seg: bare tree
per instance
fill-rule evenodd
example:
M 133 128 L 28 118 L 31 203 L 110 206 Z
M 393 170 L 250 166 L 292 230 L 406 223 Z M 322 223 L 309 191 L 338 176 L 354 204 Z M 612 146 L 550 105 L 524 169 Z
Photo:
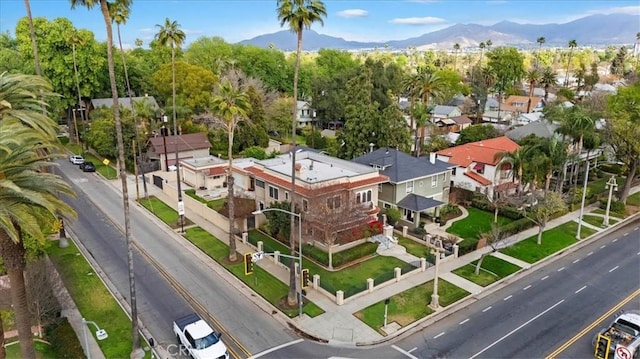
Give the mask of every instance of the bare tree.
M 483 253 L 477 263 L 474 272 L 475 275 L 478 275 L 483 261 L 485 257 L 492 253 L 497 251 L 501 242 L 504 237 L 504 234 L 501 229 L 496 223 L 492 223 L 490 232 L 481 233 L 479 236 L 481 241 L 485 241 L 487 245 L 488 245 L 492 248 L 492 252 Z
M 556 192 L 548 192 L 544 198 L 537 199 L 537 203 L 529 208 L 525 206 L 523 208 L 523 214 L 526 218 L 535 223 L 538 227 L 537 244 L 540 245 L 542 241 L 542 234 L 551 216 L 558 212 L 566 210 L 566 205 L 560 194 Z
M 55 293 L 55 282 L 52 278 L 51 274 L 53 270 L 51 262 L 48 258 L 41 258 L 28 264 L 26 270 L 27 295 L 29 303 L 29 307 L 32 317 L 36 320 L 40 337 L 42 337 L 42 327 L 47 324 L 50 319 L 54 318 L 61 308 L 60 304 L 57 299 Z
M 360 234 L 370 229 L 369 224 L 372 218 L 371 210 L 374 208 L 371 202 L 371 194 L 367 195 L 367 191 L 357 194 L 351 193 L 339 184 L 316 188 L 312 197 L 304 198 L 302 208 L 304 223 L 310 228 L 307 232 L 309 237 L 327 246 L 329 258 L 329 268 L 333 269 L 332 256 L 332 250 L 334 245 L 342 241 L 347 242 L 351 240 L 350 236 Z

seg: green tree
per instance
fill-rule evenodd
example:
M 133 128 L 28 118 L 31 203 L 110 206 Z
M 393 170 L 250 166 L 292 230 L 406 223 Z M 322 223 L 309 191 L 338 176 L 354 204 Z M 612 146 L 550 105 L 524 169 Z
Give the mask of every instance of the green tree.
M 234 57 L 233 51 L 233 46 L 220 37 L 200 37 L 190 44 L 185 51 L 184 56 L 184 60 L 189 63 L 206 69 L 210 71 L 218 77 L 222 76 L 229 68 Z
M 548 192 L 544 198 L 537 198 L 538 203 L 528 208 L 525 205 L 523 212 L 524 217 L 530 220 L 538 226 L 537 242 L 538 246 L 542 244 L 542 235 L 550 218 L 555 214 L 559 212 L 563 212 L 567 210 L 567 206 L 559 193 L 555 192 Z
M 577 46 L 577 41 L 575 40 L 571 40 L 568 42 L 569 52 L 567 64 L 565 82 L 565 87 L 569 87 L 569 77 L 570 71 L 569 73 L 570 68 L 574 50 Z
M 290 131 L 291 105 L 293 98 L 287 97 L 278 97 L 265 108 L 266 126 L 268 132 L 273 133 L 277 132 L 282 137 L 287 137 Z
M 488 66 L 495 75 L 496 81 L 495 87 L 500 92 L 504 92 L 511 87 L 518 87 L 525 74 L 524 61 L 523 55 L 514 47 L 499 47 L 487 53 L 488 61 Z
M 115 122 L 117 142 L 119 173 L 122 185 L 123 203 L 125 226 L 125 239 L 127 244 L 129 273 L 130 299 L 132 326 L 132 355 L 136 355 L 140 350 L 140 341 L 138 325 L 137 304 L 133 263 L 133 254 L 131 240 L 129 198 L 124 149 L 123 138 L 117 87 L 115 75 L 115 70 L 113 52 L 113 39 L 112 24 L 107 0 L 70 0 L 72 9 L 79 5 L 91 9 L 97 5 L 99 5 L 105 24 L 107 36 L 107 58 L 109 78 L 113 103 L 113 111 Z M 126 8 L 131 4 L 131 0 L 117 0 Z
M 24 0 L 25 5 L 27 13 L 27 19 L 29 27 L 29 33 L 31 41 L 33 54 L 34 58 L 34 64 L 36 75 L 42 76 L 40 61 L 38 50 L 38 46 L 36 37 L 35 33 L 35 29 L 31 12 L 30 4 L 29 0 Z
M 179 107 L 175 101 L 176 101 L 189 108 L 190 111 L 197 113 L 201 112 L 211 100 L 211 91 L 217 83 L 218 78 L 210 71 L 197 65 L 193 65 L 180 61 L 176 61 L 174 65 L 166 64 L 161 66 L 156 72 L 152 74 L 152 82 L 157 91 L 159 99 L 163 101 L 171 99 L 172 106 L 176 106 L 176 112 Z M 181 94 L 174 99 L 174 86 L 175 92 Z M 174 69 L 175 71 L 175 83 L 174 80 Z
M 526 80 L 529 85 L 529 97 L 532 97 L 535 87 L 541 80 L 541 75 L 539 71 L 535 68 L 531 68 L 526 74 Z M 527 112 L 528 112 L 532 109 L 528 108 L 527 108 Z
M 233 145 L 234 133 L 238 124 L 247 119 L 247 115 L 251 110 L 249 99 L 246 93 L 240 88 L 234 87 L 228 79 L 224 79 L 219 87 L 219 93 L 211 100 L 211 111 L 220 121 L 227 133 L 228 137 L 228 149 L 227 154 L 228 158 L 227 179 L 229 219 L 229 261 L 234 262 L 237 260 L 236 242 L 235 240 L 236 232 L 235 228 L 234 195 L 233 160 Z
M 296 33 L 297 37 L 297 43 L 294 72 L 293 96 L 294 102 L 292 109 L 292 143 L 294 150 L 296 145 L 295 135 L 297 124 L 298 77 L 299 77 L 303 33 L 304 29 L 310 29 L 313 23 L 318 23 L 323 24 L 323 18 L 327 16 L 325 5 L 322 0 L 277 0 L 277 16 L 281 26 L 287 25 L 292 32 Z M 287 298 L 287 305 L 292 306 L 298 303 L 298 299 L 295 290 L 296 285 L 295 266 L 294 261 L 291 261 L 289 272 L 289 290 Z M 291 187 L 290 200 L 293 205 L 291 210 L 295 211 L 295 151 L 292 151 Z M 290 245 L 291 255 L 295 256 L 295 238 L 292 230 L 290 236 Z M 291 227 L 293 228 L 295 224 L 295 218 L 291 215 Z
M 393 101 L 391 105 L 387 106 L 382 112 L 379 119 L 379 129 L 376 133 L 376 147 L 389 147 L 394 148 L 407 153 L 410 149 L 411 142 L 410 133 L 405 118 L 398 105 L 398 101 Z
M 539 47 L 538 51 L 536 55 L 536 68 L 539 68 L 540 66 L 540 54 L 542 50 L 542 46 L 546 41 L 545 37 L 538 37 L 536 41 L 539 45 Z
M 490 125 L 473 125 L 461 130 L 460 135 L 456 142 L 456 145 L 460 145 L 472 142 L 475 142 L 492 138 L 498 137 L 502 135 L 499 130 L 494 127 Z
M 625 63 L 628 55 L 626 46 L 621 46 L 615 57 L 611 63 L 610 68 L 610 73 L 621 77 L 626 74 L 625 67 Z
M 540 83 L 543 85 L 545 93 L 544 96 L 544 100 L 548 102 L 548 98 L 549 90 L 553 87 L 557 85 L 557 77 L 555 71 L 550 67 L 546 67 L 543 71 L 540 77 Z
M 512 152 L 503 151 L 496 153 L 494 159 L 498 161 L 497 168 L 502 168 L 506 164 L 510 165 L 511 170 L 510 171 L 514 182 L 517 182 L 517 194 L 520 195 L 525 184 L 523 175 L 525 163 L 527 163 L 528 151 L 528 147 L 521 147 Z
M 460 50 L 461 48 L 459 43 L 455 43 L 453 46 L 453 48 L 455 55 L 454 71 L 457 72 L 458 59 Z
M 617 159 L 625 164 L 625 181 L 619 193 L 619 198 L 621 202 L 626 203 L 633 180 L 636 176 L 637 170 L 640 163 L 640 83 L 636 83 L 626 87 L 619 88 L 616 94 L 608 98 L 607 105 L 607 111 L 608 115 L 604 135 L 605 141 L 614 148 Z

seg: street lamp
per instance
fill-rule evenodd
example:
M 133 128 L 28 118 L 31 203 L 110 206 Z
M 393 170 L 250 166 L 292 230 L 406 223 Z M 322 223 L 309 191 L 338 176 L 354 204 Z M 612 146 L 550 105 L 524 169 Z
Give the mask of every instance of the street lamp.
M 85 352 L 87 359 L 91 359 L 91 353 L 88 344 L 88 337 L 86 329 L 86 325 L 90 324 L 94 326 L 96 330 L 95 334 L 98 340 L 102 341 L 103 340 L 108 338 L 108 334 L 106 330 L 102 329 L 94 322 L 85 320 L 85 318 L 82 318 L 83 335 L 85 344 Z
M 612 198 L 613 191 L 618 189 L 617 188 L 617 183 L 614 175 L 607 181 L 605 188 L 610 190 L 609 191 L 608 198 L 605 215 L 603 223 L 603 225 L 608 226 L 609 226 L 609 220 L 610 206 Z
M 254 215 L 264 214 L 266 212 L 272 211 L 276 211 L 286 213 L 297 218 L 298 222 L 298 258 L 281 254 L 281 256 L 288 257 L 294 259 L 298 259 L 299 267 L 300 279 L 302 275 L 302 242 L 301 219 L 301 215 L 297 213 L 283 209 L 277 208 L 265 208 L 267 209 L 257 210 L 251 213 Z M 299 317 L 302 318 L 302 302 L 303 298 L 302 291 L 302 286 L 299 279 L 298 283 L 299 293 L 299 298 L 298 302 L 299 306 Z
M 163 144 L 165 155 L 165 171 L 169 171 L 168 162 L 168 152 L 166 144 L 166 137 L 168 134 L 168 130 L 165 124 L 168 122 L 168 117 L 165 115 L 162 116 L 163 124 L 161 128 L 161 133 L 163 137 Z
M 435 251 L 435 268 L 434 287 L 432 295 L 431 302 L 429 305 L 433 310 L 436 310 L 440 308 L 439 302 L 438 287 L 438 274 L 440 259 L 440 252 L 437 248 Z

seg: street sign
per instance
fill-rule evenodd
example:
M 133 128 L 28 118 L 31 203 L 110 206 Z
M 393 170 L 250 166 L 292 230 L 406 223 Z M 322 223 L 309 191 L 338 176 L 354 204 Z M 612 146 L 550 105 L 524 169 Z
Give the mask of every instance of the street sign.
M 259 252 L 252 253 L 252 259 L 251 257 L 252 262 L 256 262 L 264 257 L 264 253 L 263 251 L 259 251 Z
M 104 165 L 108 166 L 110 162 L 109 160 L 105 158 L 102 162 Z
M 184 202 L 183 201 L 179 201 L 178 204 L 178 214 L 181 215 L 181 216 L 185 214 Z
M 631 359 L 632 357 L 630 351 L 625 347 L 620 346 L 616 348 L 615 353 L 615 358 L 624 359 Z

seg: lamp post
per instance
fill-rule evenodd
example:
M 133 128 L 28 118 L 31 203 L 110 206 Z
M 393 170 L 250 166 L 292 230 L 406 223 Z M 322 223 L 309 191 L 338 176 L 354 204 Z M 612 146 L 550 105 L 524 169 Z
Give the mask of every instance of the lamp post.
M 609 190 L 608 199 L 603 224 L 605 226 L 609 226 L 609 222 L 610 206 L 612 198 L 613 191 L 618 189 L 617 188 L 617 183 L 614 175 L 607 182 L 605 188 Z
M 162 116 L 163 124 L 161 128 L 161 132 L 163 139 L 163 147 L 165 154 L 165 171 L 169 172 L 168 161 L 168 153 L 166 143 L 166 137 L 168 134 L 168 130 L 165 124 L 168 122 L 168 117 L 165 115 Z
M 302 252 L 301 219 L 301 215 L 297 213 L 283 209 L 277 208 L 265 208 L 267 209 L 257 210 L 251 213 L 254 215 L 264 214 L 266 212 L 272 211 L 276 211 L 286 213 L 292 216 L 297 218 L 298 222 L 298 257 L 293 257 L 282 254 L 279 256 L 289 257 L 293 259 L 297 259 L 299 264 L 299 269 L 298 269 L 301 277 L 302 273 Z M 298 305 L 299 303 L 299 317 L 302 317 L 302 302 L 303 298 L 302 293 L 302 286 L 299 279 L 298 283 L 299 295 Z
M 82 323 L 83 333 L 85 348 L 85 352 L 87 359 L 91 359 L 91 353 L 88 344 L 88 335 L 86 330 L 86 326 L 90 324 L 94 326 L 96 330 L 95 334 L 98 340 L 103 340 L 108 338 L 108 334 L 106 330 L 102 329 L 94 322 L 85 320 L 85 318 L 82 318 Z
M 581 204 L 579 217 L 578 226 L 576 237 L 576 239 L 580 240 L 581 238 L 581 231 L 582 223 L 584 208 L 587 189 L 588 177 L 589 175 L 590 163 L 591 162 L 587 161 L 587 165 L 583 187 L 583 190 Z
M 436 310 L 440 308 L 439 302 L 438 287 L 438 276 L 440 257 L 440 252 L 439 250 L 435 250 L 435 268 L 434 287 L 431 302 L 429 305 L 432 309 Z

